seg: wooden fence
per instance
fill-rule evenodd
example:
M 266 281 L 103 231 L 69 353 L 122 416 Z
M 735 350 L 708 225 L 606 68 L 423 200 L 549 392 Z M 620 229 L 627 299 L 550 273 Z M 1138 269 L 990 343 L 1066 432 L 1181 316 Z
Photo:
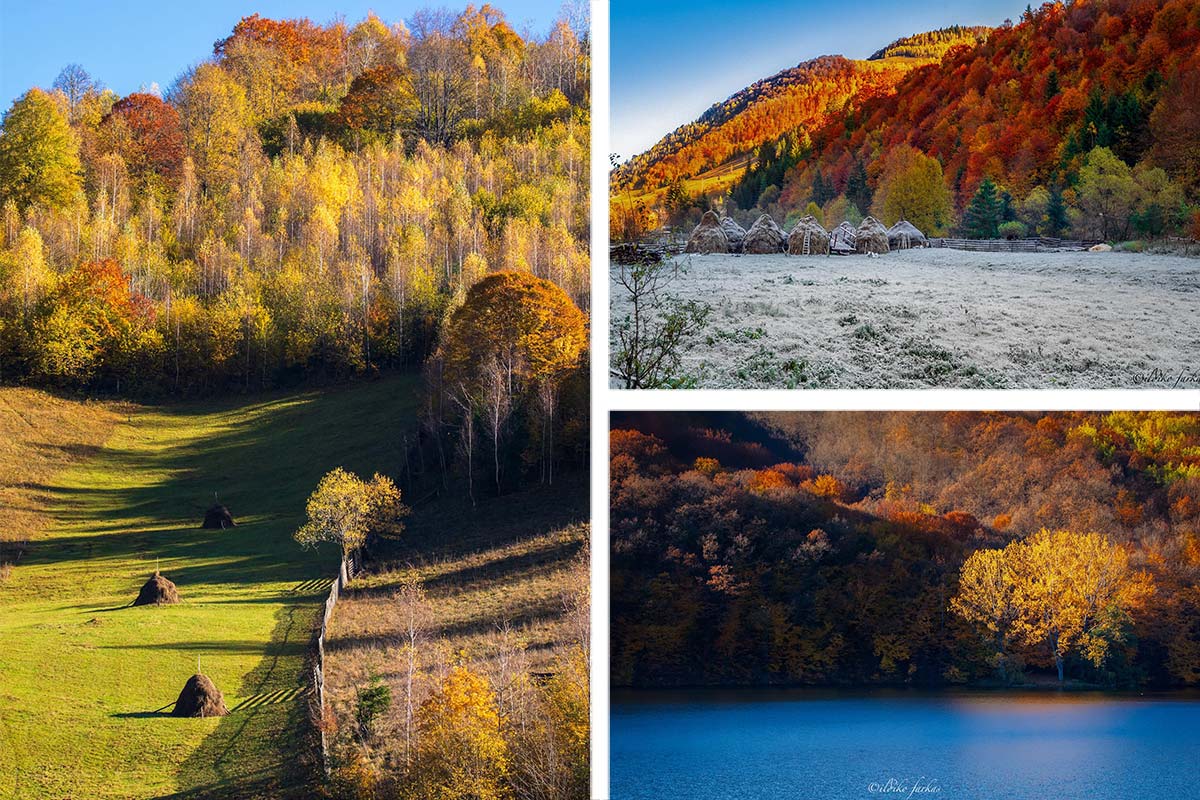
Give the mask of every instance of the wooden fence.
M 331 773 L 327 737 L 325 727 L 325 692 L 324 669 L 325 641 L 328 626 L 341 592 L 346 586 L 361 570 L 362 556 L 361 551 L 354 551 L 342 557 L 338 575 L 331 583 L 316 636 L 313 651 L 312 695 L 313 714 L 320 739 L 320 756 L 322 768 L 327 778 Z
M 989 252 L 1039 252 L 1063 250 L 1085 250 L 1099 242 L 1094 241 L 1066 240 L 1044 237 L 1011 240 L 1003 239 L 970 239 L 930 238 L 930 247 Z

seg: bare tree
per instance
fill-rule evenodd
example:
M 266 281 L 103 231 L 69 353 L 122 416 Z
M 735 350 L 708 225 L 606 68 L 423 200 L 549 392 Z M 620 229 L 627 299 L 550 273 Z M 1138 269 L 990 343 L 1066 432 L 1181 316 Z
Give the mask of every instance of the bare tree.
M 401 661 L 405 695 L 403 728 L 404 732 L 404 755 L 406 767 L 411 765 L 413 751 L 416 745 L 415 711 L 416 707 L 415 696 L 419 674 L 420 650 L 426 639 L 432 615 L 419 575 L 414 571 L 411 577 L 402 583 L 399 589 L 393 596 L 402 644 Z
M 61 91 L 67 99 L 69 120 L 72 124 L 77 122 L 80 114 L 82 102 L 91 95 L 98 94 L 103 87 L 80 65 L 73 63 L 64 67 L 52 84 L 52 88 Z

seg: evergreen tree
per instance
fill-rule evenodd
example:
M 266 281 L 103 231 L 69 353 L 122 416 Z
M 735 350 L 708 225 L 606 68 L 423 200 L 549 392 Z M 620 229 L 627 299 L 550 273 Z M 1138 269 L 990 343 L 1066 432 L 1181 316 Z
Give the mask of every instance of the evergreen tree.
M 1015 221 L 1017 217 L 1012 196 L 1007 190 L 1003 190 L 1000 195 L 1000 223 Z
M 820 170 L 818 168 L 813 181 L 812 196 L 811 200 L 819 206 L 824 206 L 828 201 L 833 199 L 837 195 L 831 182 L 826 182 Z
M 998 195 L 996 186 L 990 177 L 985 177 L 968 206 L 964 215 L 962 227 L 967 238 L 982 239 L 999 238 L 999 225 L 1002 219 L 1002 203 Z
M 846 194 L 848 200 L 859 209 L 871 209 L 873 201 L 873 193 L 868 183 L 865 167 L 861 161 L 857 161 L 848 178 Z
M 1066 229 L 1069 223 L 1067 212 L 1063 199 L 1061 189 L 1056 186 L 1051 189 L 1049 201 L 1046 212 L 1046 221 L 1047 232 L 1054 237 L 1060 236 Z
M 1045 87 L 1044 98 L 1048 101 L 1059 94 L 1060 90 L 1059 77 L 1057 70 L 1052 68 L 1048 73 Z

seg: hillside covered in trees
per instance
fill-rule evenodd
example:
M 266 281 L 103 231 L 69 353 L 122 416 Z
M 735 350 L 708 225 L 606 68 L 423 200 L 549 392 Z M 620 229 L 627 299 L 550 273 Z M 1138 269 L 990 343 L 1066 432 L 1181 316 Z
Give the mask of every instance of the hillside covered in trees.
M 828 412 L 824 413 L 702 414 L 627 413 L 615 415 L 611 437 L 612 633 L 613 682 L 625 686 L 718 685 L 1000 685 L 1068 681 L 1094 686 L 1194 687 L 1200 678 L 1200 416 L 1186 413 L 1016 413 Z
M 673 131 L 644 153 L 635 155 L 613 172 L 612 190 L 647 194 L 655 190 L 674 185 L 677 196 L 681 182 L 724 164 L 754 155 L 760 147 L 788 135 L 801 136 L 824 125 L 831 117 L 870 97 L 890 93 L 907 72 L 940 56 L 943 47 L 973 41 L 985 31 L 957 27 L 900 40 L 864 61 L 830 55 L 818 57 L 758 81 L 710 108 L 695 121 Z
M 914 51 L 942 55 L 902 74 L 886 91 L 858 94 L 821 119 L 797 115 L 778 123 L 785 132 L 757 144 L 756 166 L 730 191 L 729 204 L 771 212 L 782 218 L 811 212 L 829 226 L 870 213 L 890 224 L 903 217 L 938 236 L 953 232 L 976 238 L 1071 235 L 1113 241 L 1177 234 L 1196 235 L 1200 194 L 1200 126 L 1194 109 L 1200 106 L 1200 4 L 1194 0 L 1101 0 L 1046 4 L 992 30 L 982 41 L 946 47 L 944 41 Z M 719 192 L 670 198 L 666 211 L 726 202 Z M 902 40 L 878 54 L 909 51 Z M 719 163 L 720 156 L 706 163 L 701 157 L 692 170 Z
M 436 349 L 442 324 L 481 278 L 497 271 L 525 273 L 554 283 L 586 311 L 588 294 L 589 54 L 586 14 L 573 18 L 567 10 L 545 35 L 520 35 L 496 8 L 486 5 L 458 13 L 422 11 L 400 24 L 371 15 L 357 23 L 247 17 L 162 95 L 153 87 L 120 98 L 77 65 L 68 66 L 51 87 L 29 89 L 6 113 L 0 138 L 0 380 L 146 395 L 210 393 L 344 377 L 388 366 L 419 366 Z

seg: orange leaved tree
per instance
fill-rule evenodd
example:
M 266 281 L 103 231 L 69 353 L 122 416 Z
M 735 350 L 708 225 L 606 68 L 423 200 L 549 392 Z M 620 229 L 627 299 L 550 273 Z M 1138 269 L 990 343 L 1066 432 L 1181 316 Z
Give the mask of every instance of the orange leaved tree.
M 467 460 L 468 478 L 473 469 L 473 437 L 478 423 L 492 444 L 492 470 L 496 491 L 501 491 L 505 444 L 515 423 L 527 423 L 524 440 L 536 443 L 538 452 L 526 452 L 527 460 L 540 463 L 542 480 L 552 482 L 553 434 L 560 391 L 565 380 L 586 362 L 587 328 L 585 316 L 560 287 L 525 272 L 503 272 L 488 276 L 470 288 L 462 305 L 451 315 L 430 374 L 437 393 L 437 407 L 447 409 L 459 427 L 459 446 Z

